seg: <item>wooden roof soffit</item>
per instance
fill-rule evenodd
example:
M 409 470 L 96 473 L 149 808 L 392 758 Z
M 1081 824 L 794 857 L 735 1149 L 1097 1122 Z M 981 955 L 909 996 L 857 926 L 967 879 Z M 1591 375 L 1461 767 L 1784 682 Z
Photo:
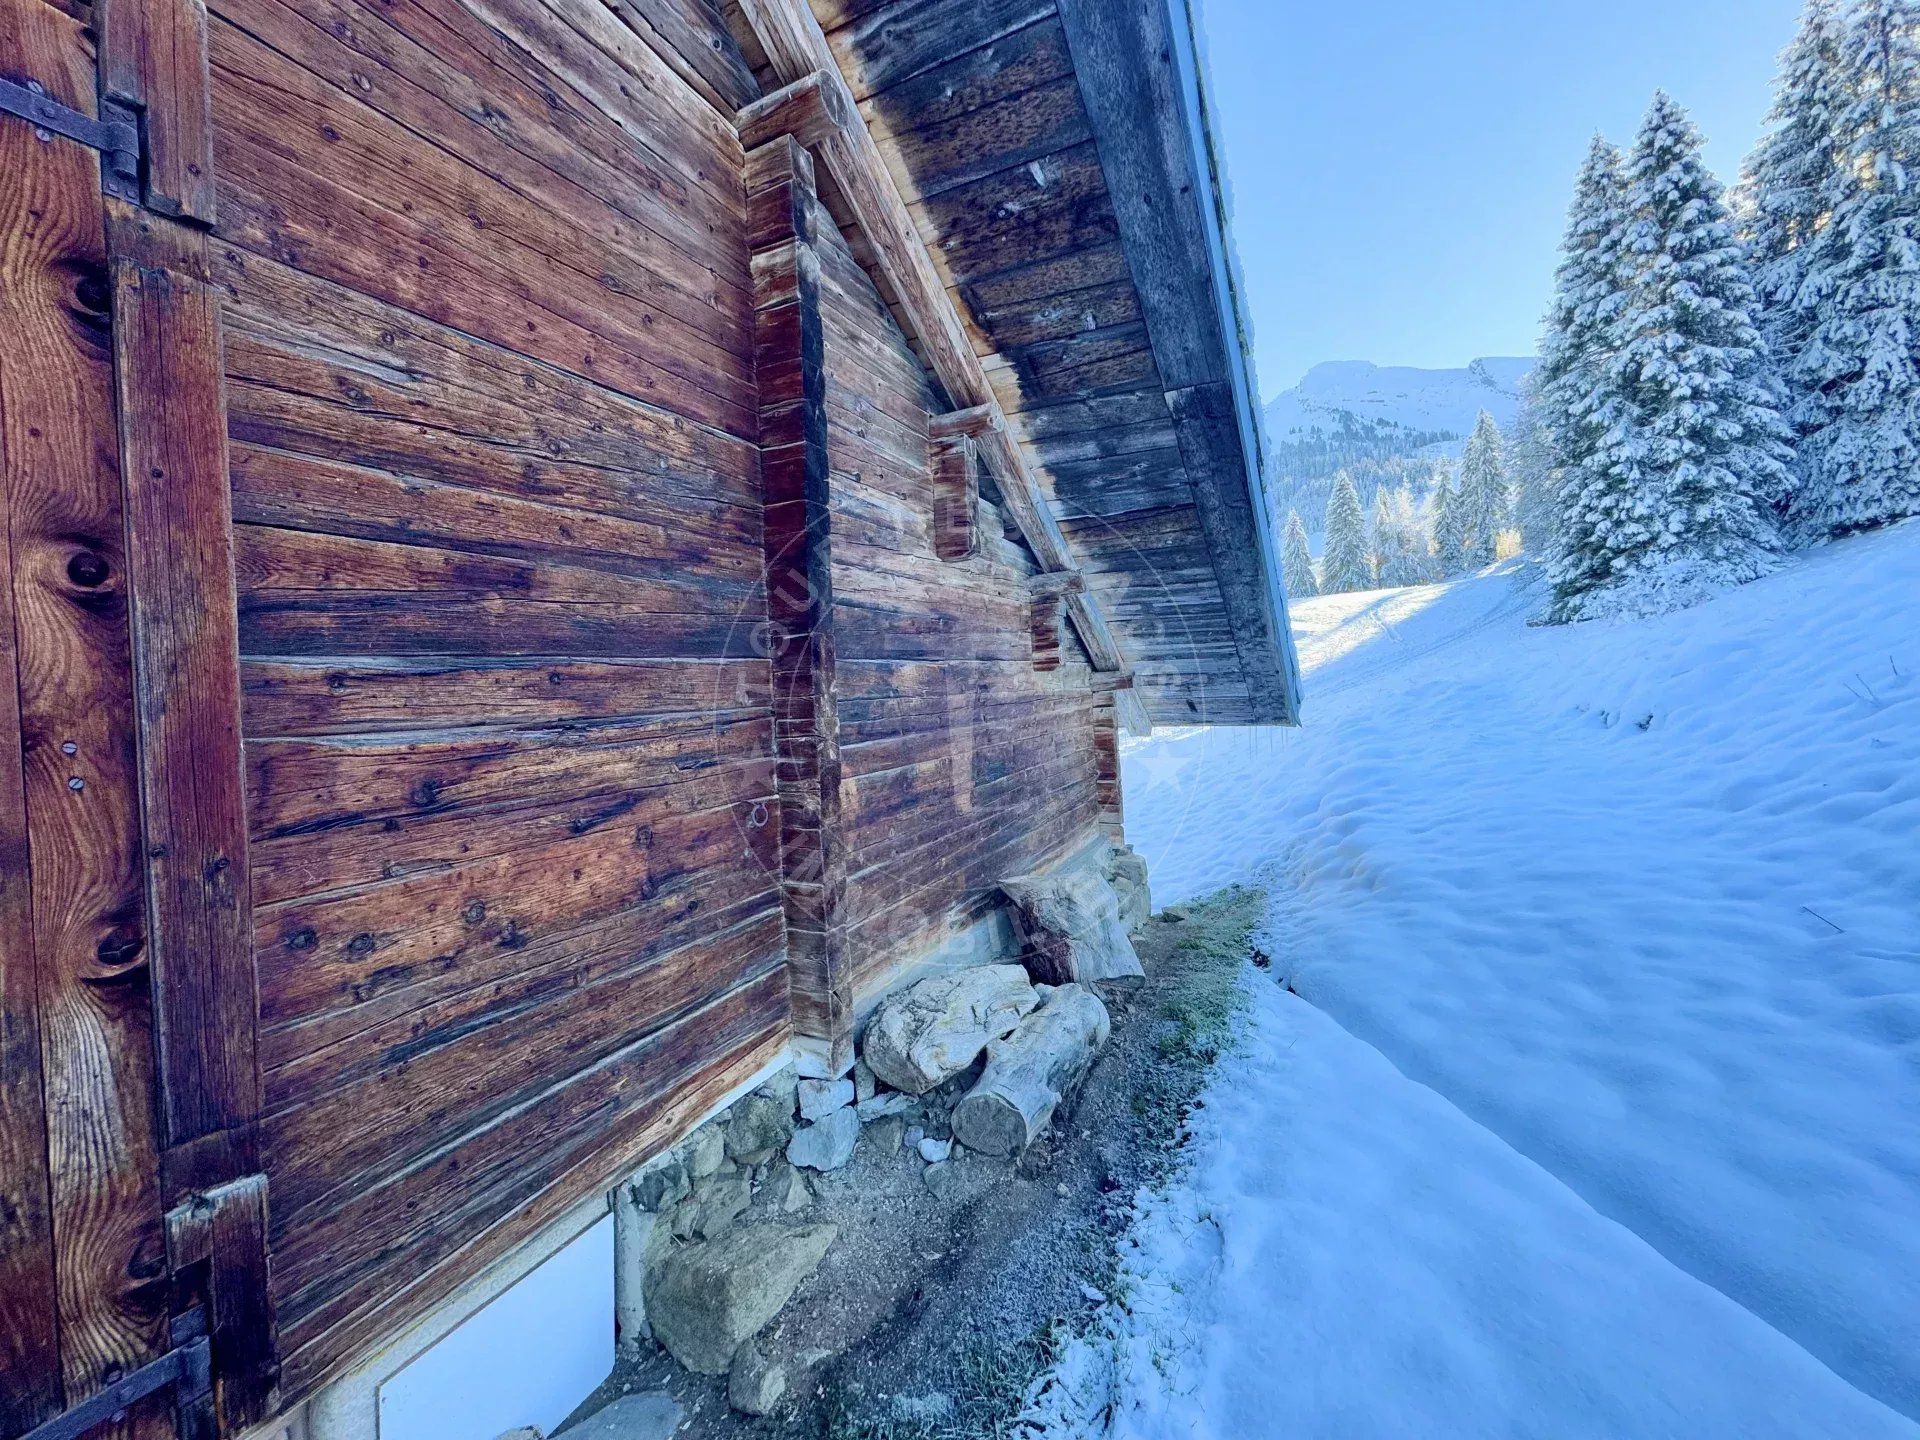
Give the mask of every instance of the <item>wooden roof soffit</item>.
M 911 323 L 934 376 L 958 410 L 935 419 L 935 427 L 951 423 L 971 432 L 1000 489 L 1002 500 L 1044 573 L 1074 570 L 1074 561 L 1027 456 L 1010 431 L 989 380 L 891 174 L 856 105 L 808 0 L 735 0 L 782 88 L 741 110 L 736 121 L 744 147 L 751 148 L 781 134 L 792 134 L 824 163 L 870 247 L 888 286 Z M 1083 592 L 1067 596 L 1068 611 L 1097 672 L 1128 672 L 1130 667 L 1096 597 Z M 1137 734 L 1151 729 L 1144 707 L 1129 690 L 1113 692 L 1122 721 Z

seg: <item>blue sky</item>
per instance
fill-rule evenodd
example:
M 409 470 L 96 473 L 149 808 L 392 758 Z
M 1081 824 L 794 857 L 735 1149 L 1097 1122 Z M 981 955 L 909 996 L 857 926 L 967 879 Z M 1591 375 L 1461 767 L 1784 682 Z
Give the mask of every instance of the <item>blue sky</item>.
M 1235 196 L 1235 228 L 1249 287 L 1263 395 L 1289 387 L 1314 362 L 1343 359 L 1450 368 L 1477 356 L 1533 354 L 1575 169 L 1594 130 L 1629 142 L 1654 89 L 1664 87 L 1689 108 L 1708 139 L 1708 161 L 1729 181 L 1762 126 L 1778 51 L 1789 41 L 1801 5 L 1791 0 L 1201 0 L 1213 85 Z

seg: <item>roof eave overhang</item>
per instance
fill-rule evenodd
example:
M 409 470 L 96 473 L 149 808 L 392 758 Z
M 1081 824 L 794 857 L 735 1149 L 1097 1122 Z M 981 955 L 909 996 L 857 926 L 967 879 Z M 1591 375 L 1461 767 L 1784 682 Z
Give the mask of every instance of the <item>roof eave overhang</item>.
M 1253 724 L 1298 725 L 1303 692 L 1263 473 L 1263 451 L 1241 300 L 1236 287 L 1217 152 L 1209 130 L 1201 63 L 1187 0 L 1154 0 L 1146 5 L 1118 6 L 1107 0 L 1058 0 L 1079 83 L 1114 198 L 1118 224 L 1175 420 L 1249 691 Z M 1195 717 L 1169 712 L 1152 718 L 1176 722 Z

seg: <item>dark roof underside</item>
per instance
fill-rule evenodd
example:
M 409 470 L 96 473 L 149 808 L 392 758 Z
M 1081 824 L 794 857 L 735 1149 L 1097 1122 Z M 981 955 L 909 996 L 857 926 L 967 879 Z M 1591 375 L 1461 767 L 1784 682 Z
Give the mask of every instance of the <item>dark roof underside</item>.
M 1246 449 L 1245 369 L 1218 298 L 1223 258 L 1208 230 L 1214 189 L 1194 146 L 1173 25 L 1157 0 L 814 0 L 814 9 L 991 374 L 1000 400 L 1049 487 L 1056 515 L 1136 670 L 1136 691 L 1156 723 L 1288 723 L 1295 718 L 1285 620 Z

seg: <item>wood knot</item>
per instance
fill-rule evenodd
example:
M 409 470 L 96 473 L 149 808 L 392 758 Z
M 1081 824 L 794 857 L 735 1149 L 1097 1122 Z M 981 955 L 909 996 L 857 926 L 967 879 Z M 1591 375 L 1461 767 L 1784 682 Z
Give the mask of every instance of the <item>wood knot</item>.
M 111 576 L 111 567 L 103 557 L 90 550 L 83 550 L 70 557 L 67 563 L 66 572 L 69 581 L 76 586 L 85 589 L 93 589 L 104 585 Z
M 101 965 L 113 968 L 119 968 L 132 963 L 139 958 L 144 946 L 143 938 L 139 933 L 117 928 L 100 940 L 96 947 L 96 958 Z

